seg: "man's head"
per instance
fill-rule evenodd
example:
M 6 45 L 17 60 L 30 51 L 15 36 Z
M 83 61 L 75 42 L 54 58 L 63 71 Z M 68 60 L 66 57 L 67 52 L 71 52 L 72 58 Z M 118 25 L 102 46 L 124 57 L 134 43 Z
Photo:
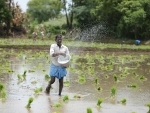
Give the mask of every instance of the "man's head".
M 56 35 L 55 40 L 58 46 L 60 47 L 62 44 L 62 35 Z

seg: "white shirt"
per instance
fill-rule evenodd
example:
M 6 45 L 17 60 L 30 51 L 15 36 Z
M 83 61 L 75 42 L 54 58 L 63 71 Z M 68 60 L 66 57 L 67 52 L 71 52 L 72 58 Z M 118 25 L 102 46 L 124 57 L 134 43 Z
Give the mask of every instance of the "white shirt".
M 51 61 L 54 65 L 59 66 L 62 64 L 59 64 L 57 60 L 58 58 L 58 56 L 54 57 L 52 57 L 53 52 L 54 53 L 58 53 L 61 52 L 67 54 L 65 55 L 70 55 L 68 48 L 67 46 L 66 48 L 66 46 L 62 44 L 60 48 L 59 47 L 57 44 L 52 44 L 50 47 L 50 51 Z

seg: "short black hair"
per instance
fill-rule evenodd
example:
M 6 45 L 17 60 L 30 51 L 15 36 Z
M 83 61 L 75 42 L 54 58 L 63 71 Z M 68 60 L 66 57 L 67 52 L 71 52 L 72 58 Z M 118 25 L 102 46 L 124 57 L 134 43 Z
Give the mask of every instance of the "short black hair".
M 55 41 L 57 38 L 61 38 L 63 36 L 59 34 L 57 36 L 56 34 Z

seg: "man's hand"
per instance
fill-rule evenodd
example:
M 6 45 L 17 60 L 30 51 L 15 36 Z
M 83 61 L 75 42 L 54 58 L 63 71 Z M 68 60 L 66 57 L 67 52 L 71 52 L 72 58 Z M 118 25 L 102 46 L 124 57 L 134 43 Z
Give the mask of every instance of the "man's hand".
M 51 56 L 55 57 L 61 55 L 65 57 L 66 57 L 66 54 L 61 52 L 57 53 L 55 53 Z
M 59 53 L 59 55 L 61 55 L 65 57 L 67 55 L 64 53 Z

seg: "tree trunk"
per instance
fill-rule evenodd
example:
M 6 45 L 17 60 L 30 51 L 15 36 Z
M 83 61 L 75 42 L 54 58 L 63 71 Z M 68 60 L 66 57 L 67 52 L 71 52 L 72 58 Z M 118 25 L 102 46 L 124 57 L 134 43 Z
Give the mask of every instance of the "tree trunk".
M 8 36 L 9 35 L 10 27 L 10 21 L 11 21 L 9 17 L 7 20 L 7 21 L 6 25 L 7 23 L 6 28 L 7 26 L 6 31 L 6 35 Z M 11 6 L 12 0 L 9 0 L 9 7 L 8 5 L 9 11 L 11 10 Z

